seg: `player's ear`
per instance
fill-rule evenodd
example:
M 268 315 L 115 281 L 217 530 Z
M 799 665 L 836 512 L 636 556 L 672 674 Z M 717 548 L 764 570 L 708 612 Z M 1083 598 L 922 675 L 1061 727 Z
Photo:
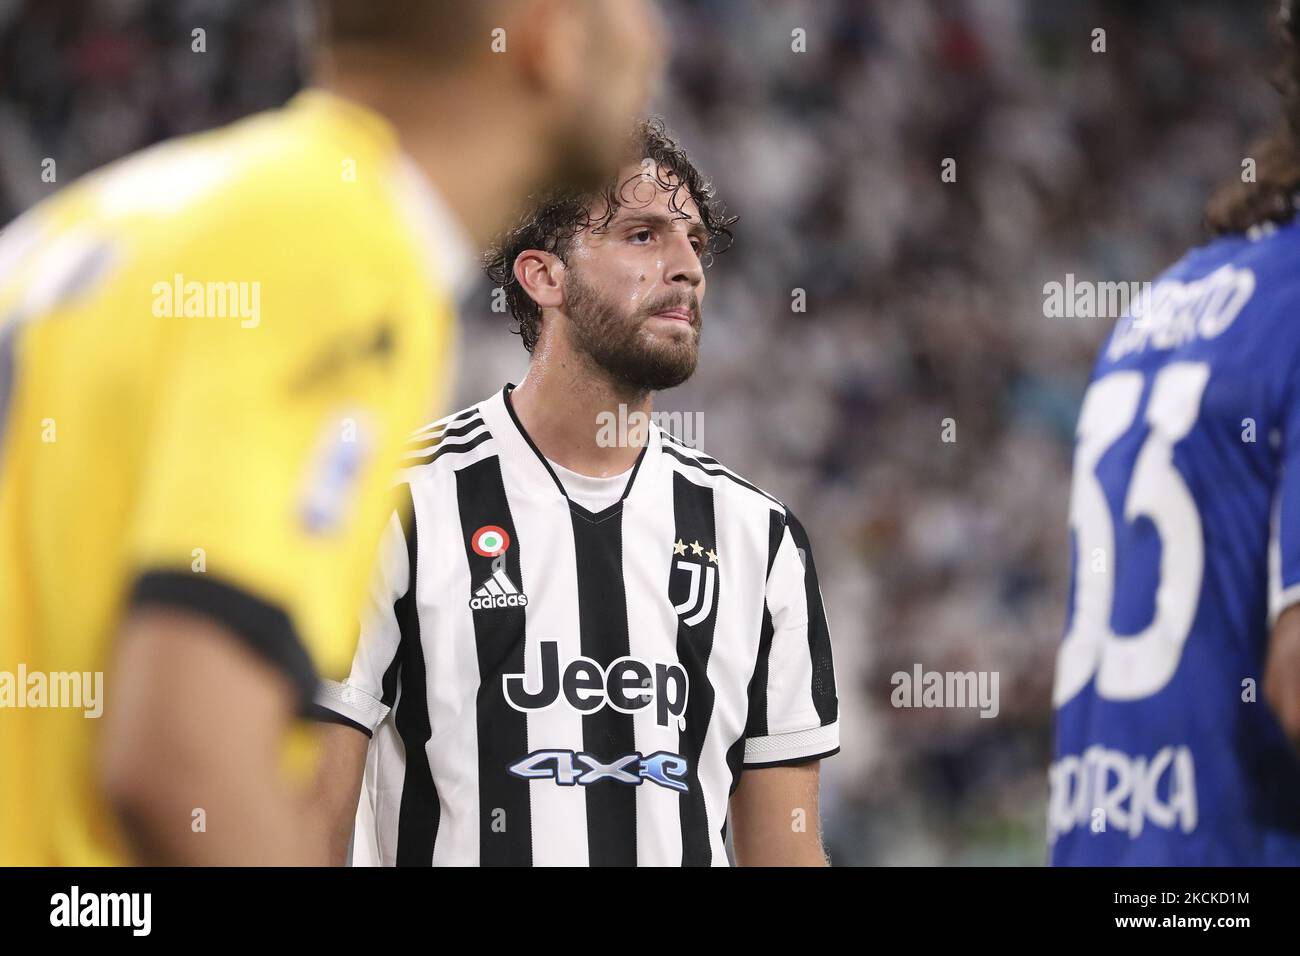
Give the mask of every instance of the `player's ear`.
M 533 301 L 542 309 L 561 306 L 563 300 L 563 283 L 565 264 L 554 254 L 538 250 L 526 250 L 518 255 L 514 263 L 513 270 L 515 278 Z

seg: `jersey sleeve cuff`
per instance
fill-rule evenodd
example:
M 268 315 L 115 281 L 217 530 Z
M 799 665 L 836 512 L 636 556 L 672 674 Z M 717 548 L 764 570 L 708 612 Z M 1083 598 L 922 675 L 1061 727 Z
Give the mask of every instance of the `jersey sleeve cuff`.
M 137 577 L 128 600 L 129 607 L 171 607 L 199 613 L 213 619 L 243 641 L 247 647 L 290 679 L 298 696 L 300 710 L 305 711 L 313 698 L 317 683 L 315 668 L 288 615 L 279 608 L 209 574 L 164 570 L 150 570 L 142 573 Z
M 313 719 L 342 723 L 352 726 L 370 737 L 391 709 L 379 700 L 350 683 L 322 679 L 317 688 L 311 712 Z
M 745 767 L 756 767 L 789 765 L 808 762 L 830 756 L 839 751 L 839 733 L 838 720 L 826 725 L 806 730 L 750 738 L 746 738 L 743 762 Z
M 1270 596 L 1269 623 L 1270 628 L 1276 624 L 1277 620 L 1285 610 L 1300 601 L 1300 582 L 1274 593 Z

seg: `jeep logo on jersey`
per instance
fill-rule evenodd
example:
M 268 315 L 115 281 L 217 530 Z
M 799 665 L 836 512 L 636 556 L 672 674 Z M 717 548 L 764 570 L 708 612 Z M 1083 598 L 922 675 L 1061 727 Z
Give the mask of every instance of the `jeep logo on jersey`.
M 524 712 L 549 708 L 562 696 L 569 707 L 583 714 L 594 713 L 607 705 L 622 713 L 632 714 L 654 703 L 657 724 L 667 727 L 671 719 L 684 731 L 688 694 L 688 677 L 681 664 L 656 661 L 651 665 L 632 657 L 615 659 L 606 669 L 590 658 L 580 657 L 572 661 L 560 672 L 558 642 L 544 641 L 539 646 L 541 686 L 534 691 L 527 688 L 527 673 L 503 675 L 504 696 L 512 708 Z
M 717 594 L 716 581 L 719 556 L 713 548 L 706 549 L 697 539 L 688 544 L 679 538 L 673 546 L 674 561 L 669 590 L 674 599 L 685 591 L 687 595 L 673 606 L 683 624 L 694 626 L 706 620 L 715 607 Z

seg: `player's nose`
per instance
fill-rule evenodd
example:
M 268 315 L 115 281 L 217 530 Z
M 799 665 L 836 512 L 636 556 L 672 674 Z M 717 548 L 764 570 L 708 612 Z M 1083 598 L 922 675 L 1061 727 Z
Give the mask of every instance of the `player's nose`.
M 668 279 L 671 284 L 684 283 L 693 288 L 699 287 L 705 278 L 700 256 L 691 242 L 690 237 L 683 235 L 676 235 L 671 239 L 669 256 L 665 264 Z

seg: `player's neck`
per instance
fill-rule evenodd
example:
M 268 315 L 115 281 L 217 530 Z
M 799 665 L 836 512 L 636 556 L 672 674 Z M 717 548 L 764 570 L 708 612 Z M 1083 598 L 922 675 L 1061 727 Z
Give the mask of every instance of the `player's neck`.
M 535 354 L 525 378 L 511 393 L 511 402 L 520 423 L 543 455 L 573 472 L 600 478 L 623 473 L 633 466 L 648 435 L 648 429 L 637 424 L 648 422 L 653 405 L 653 393 L 617 387 L 606 375 L 595 373 L 575 355 Z
M 472 76 L 396 73 L 381 63 L 361 61 L 320 73 L 317 85 L 379 114 L 393 126 L 401 147 L 432 184 L 478 248 L 486 248 L 534 187 L 531 176 L 537 164 L 528 149 L 539 139 L 507 122 L 483 123 L 483 113 L 499 114 L 510 106 L 485 101 L 486 87 Z

